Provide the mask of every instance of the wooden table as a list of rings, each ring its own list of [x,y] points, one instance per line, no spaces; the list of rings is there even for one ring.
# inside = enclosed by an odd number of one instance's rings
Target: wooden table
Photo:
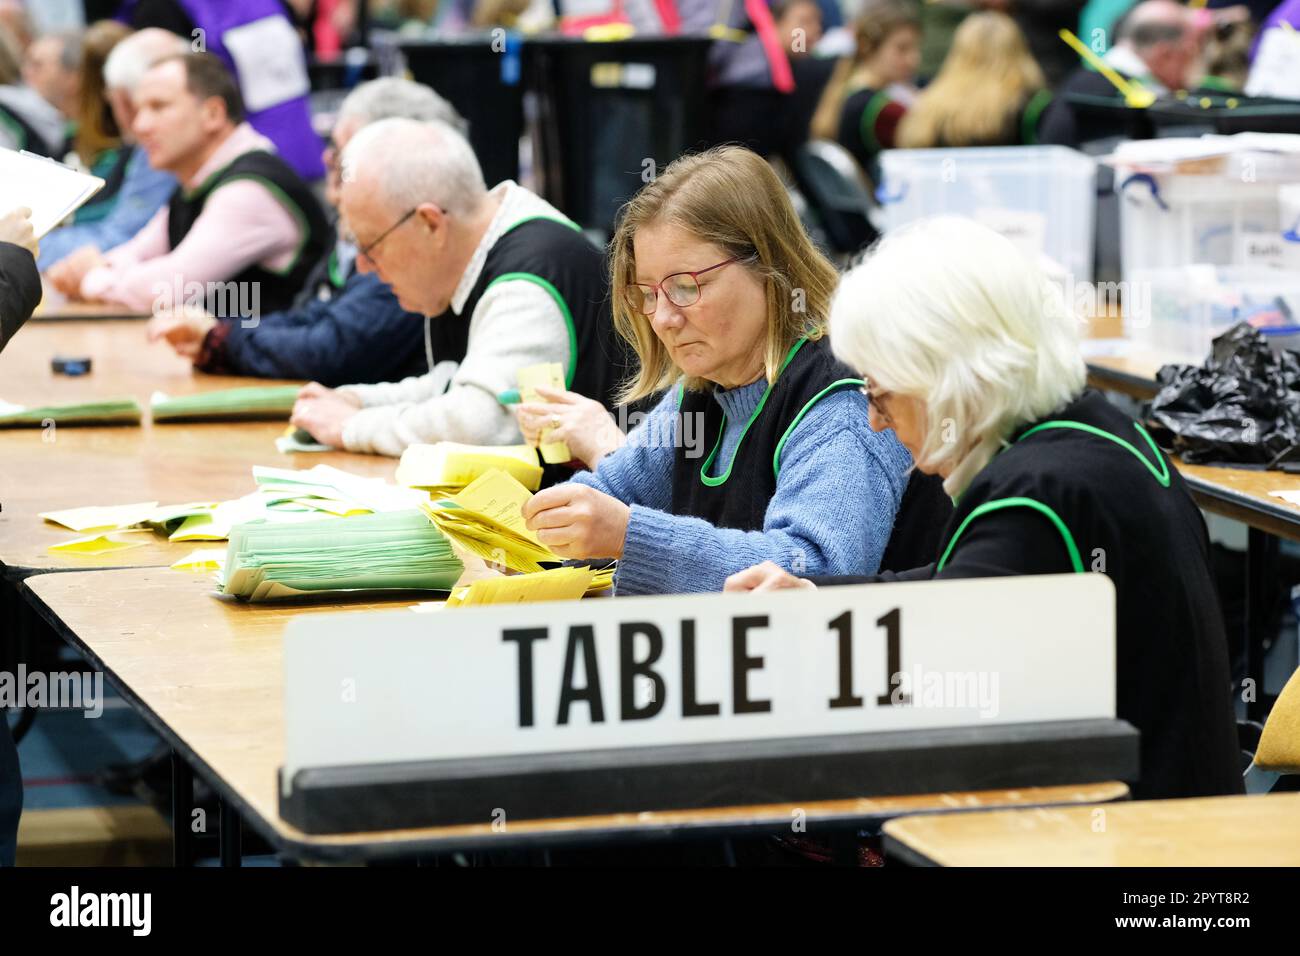
[[[327,463],[361,475],[392,478],[397,464],[392,459],[340,452],[279,454],[273,442],[286,428],[285,422],[146,424],[142,425],[0,429],[0,571],[11,577],[38,571],[169,564],[198,545],[191,543],[170,544],[156,535],[138,535],[147,545],[98,557],[51,553],[47,546],[79,536],[75,532],[41,521],[40,512],[81,506],[122,504],[155,500],[165,504],[234,499],[255,490],[251,470],[255,463],[295,469]],[[26,404],[60,404],[133,394],[144,406],[155,389],[174,395],[253,385],[293,383],[197,373],[165,344],[147,344],[141,324],[117,319],[94,322],[58,323],[23,328],[0,358],[0,399]],[[55,353],[91,356],[93,372],[77,377],[54,375],[48,361]]]
[[[909,816],[888,821],[884,827],[886,853],[914,864],[953,866],[1300,866],[1300,793],[1118,803],[1102,808],[1076,806],[933,816]]]
[[[736,835],[788,831],[796,809],[804,810],[810,828],[872,825],[902,813],[961,811],[991,807],[1100,802],[1125,799],[1128,791],[1123,783],[909,796],[664,812],[631,813],[559,820],[509,821],[505,831],[495,832],[490,824],[323,836],[307,835],[280,819],[275,776],[283,761],[283,630],[288,621],[300,615],[353,614],[375,609],[377,605],[243,605],[214,599],[208,578],[164,569],[132,569],[78,574],[41,575],[27,579],[24,586],[39,613],[98,669],[102,669],[123,695],[216,791],[280,851],[299,858],[353,860],[458,850],[570,844],[606,838],[645,839],[679,835]],[[429,615],[431,629],[448,613],[436,612]],[[365,636],[358,633],[358,650],[363,653]],[[390,608],[411,600],[387,603]]]
[[[126,319],[139,321],[151,318],[150,313],[111,303],[97,302],[70,302],[47,294],[47,299],[42,302],[32,317],[32,321],[69,321]]]

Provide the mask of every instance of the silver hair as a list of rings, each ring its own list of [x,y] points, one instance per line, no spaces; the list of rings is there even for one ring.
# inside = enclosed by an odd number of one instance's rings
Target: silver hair
[[[425,202],[434,203],[453,216],[464,217],[478,209],[487,192],[481,168],[469,142],[445,121],[421,122],[403,118],[386,118],[367,125],[345,147],[342,157],[342,179],[345,184],[354,181],[364,173],[372,173],[381,196],[393,209],[408,208]]]
[[[450,103],[426,85],[398,77],[384,77],[360,84],[348,94],[339,107],[338,118],[357,117],[366,125],[386,118],[404,118],[420,121],[442,121],[464,135],[468,130],[468,124]]]
[[[148,28],[129,35],[114,46],[107,57],[103,69],[104,86],[108,89],[134,91],[150,68],[161,60],[171,56],[184,54],[190,51],[190,44],[181,37],[159,28]]]

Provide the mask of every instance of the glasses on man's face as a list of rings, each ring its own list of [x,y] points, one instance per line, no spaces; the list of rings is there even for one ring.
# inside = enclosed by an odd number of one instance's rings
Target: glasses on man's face
[[[395,223],[364,247],[358,250],[358,258],[364,258],[377,266],[371,252],[386,238],[412,217],[418,210],[418,206],[410,209],[399,218]]]
[[[742,257],[736,256],[702,270],[679,273],[668,276],[656,284],[636,283],[629,283],[625,290],[625,297],[633,309],[643,315],[653,315],[657,309],[658,294],[661,290],[671,303],[680,308],[692,306],[700,300],[701,292],[698,277],[740,260]]]

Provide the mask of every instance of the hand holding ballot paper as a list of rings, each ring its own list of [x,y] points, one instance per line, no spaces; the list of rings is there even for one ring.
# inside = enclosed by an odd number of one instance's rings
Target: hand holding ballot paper
[[[538,447],[544,462],[552,464],[578,460],[591,469],[607,454],[624,444],[626,437],[607,410],[598,402],[566,389],[561,368],[558,362],[522,368],[518,374],[518,403],[515,410],[520,429],[527,444]],[[514,399],[514,395],[507,395],[500,400]]]

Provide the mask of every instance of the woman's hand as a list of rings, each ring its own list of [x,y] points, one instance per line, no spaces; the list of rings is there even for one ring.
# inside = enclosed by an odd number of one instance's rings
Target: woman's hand
[[[592,470],[603,457],[626,442],[626,437],[605,408],[600,403],[574,392],[540,386],[536,390],[545,401],[519,404],[514,409],[526,443],[535,447],[540,444],[542,431],[547,430],[546,442],[565,442],[574,457]]]
[[[766,561],[729,576],[724,585],[723,592],[760,592],[787,589],[816,589],[816,585],[810,581],[791,574],[772,561]]]
[[[39,253],[39,247],[30,218],[32,213],[29,207],[19,207],[0,218],[0,242],[5,242],[17,245],[28,250],[35,258]]]
[[[81,299],[81,288],[83,281],[88,273],[106,262],[105,258],[95,245],[86,245],[76,250],[60,261],[47,272],[47,277],[56,289],[70,299]]]
[[[522,511],[527,527],[535,532],[539,540],[559,556],[569,558],[622,557],[631,508],[616,499],[588,486],[571,482],[561,484],[539,492],[524,505]]]

